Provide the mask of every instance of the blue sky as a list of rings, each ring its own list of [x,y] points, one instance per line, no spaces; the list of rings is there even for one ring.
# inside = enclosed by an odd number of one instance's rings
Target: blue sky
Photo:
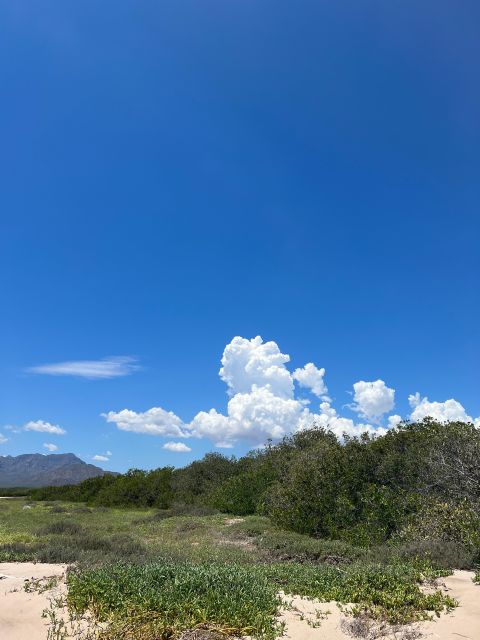
[[[477,2],[376,2],[270,1],[69,2],[0,2],[1,250],[2,311],[0,315],[1,454],[45,451],[44,443],[77,453],[90,462],[95,454],[110,458],[100,464],[112,469],[184,464],[221,444],[225,453],[241,454],[269,436],[294,430],[313,417],[338,429],[387,428],[393,415],[480,416],[479,170],[480,166],[480,8]],[[219,373],[223,351],[236,335],[245,338],[227,349],[223,381]],[[168,442],[181,443],[192,451],[164,450]],[[52,425],[67,432],[49,434]]]

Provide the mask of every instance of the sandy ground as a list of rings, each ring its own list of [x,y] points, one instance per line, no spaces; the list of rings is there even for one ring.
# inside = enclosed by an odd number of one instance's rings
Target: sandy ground
[[[455,571],[452,576],[442,579],[446,592],[457,600],[460,606],[455,609],[450,613],[433,622],[424,623],[421,628],[425,635],[433,640],[480,640],[480,585],[476,585],[472,582],[473,572],[465,571]]]
[[[460,606],[448,614],[443,615],[434,621],[421,623],[417,626],[425,640],[480,640],[480,587],[472,582],[473,572],[463,571],[455,571],[452,576],[442,579],[440,584],[447,593],[458,601]],[[341,630],[341,621],[345,618],[335,602],[325,603],[296,597],[292,599],[288,598],[293,607],[282,612],[281,619],[286,625],[284,638],[290,640],[351,640],[351,637]],[[396,636],[392,635],[381,640],[394,640]]]
[[[25,580],[42,578],[52,576],[62,576],[66,567],[62,565],[23,563],[0,563],[0,640],[46,640],[48,619],[42,618],[42,613],[49,605],[51,598],[61,595],[65,588],[63,583],[44,593],[26,593],[24,589]],[[422,623],[419,627],[425,640],[480,640],[480,587],[472,582],[473,572],[455,571],[453,575],[442,580],[442,586],[448,594],[457,599],[461,605],[451,613],[444,615],[438,620]],[[286,625],[284,640],[345,640],[352,638],[341,629],[341,623],[344,616],[335,602],[325,603],[297,597],[289,599],[290,607],[283,611],[280,618]],[[394,640],[393,635],[382,640]]]
[[[58,564],[10,563],[0,563],[0,640],[45,640],[47,636],[47,620],[41,617],[43,610],[49,606],[49,598],[59,595],[64,588],[63,584],[47,592],[40,594],[35,592],[27,594],[24,589],[25,580],[54,576],[61,576],[65,571],[66,567]]]

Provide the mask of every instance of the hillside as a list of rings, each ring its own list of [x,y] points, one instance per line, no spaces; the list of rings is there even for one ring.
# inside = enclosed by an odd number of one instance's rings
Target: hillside
[[[70,452],[66,454],[51,454],[47,455],[37,454],[25,454],[17,456],[10,456],[0,457],[0,487],[38,487],[51,485],[56,486],[68,484],[77,484],[89,478],[105,475],[107,472],[97,466],[86,463]]]

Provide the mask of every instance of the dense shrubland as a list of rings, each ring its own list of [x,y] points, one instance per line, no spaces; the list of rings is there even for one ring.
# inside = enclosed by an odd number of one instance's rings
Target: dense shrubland
[[[381,437],[339,438],[320,427],[304,431],[237,459],[213,453],[181,469],[166,467],[147,472],[134,469],[122,475],[97,477],[74,486],[53,487],[31,490],[28,499],[35,501],[27,512],[10,501],[0,507],[16,515],[0,528],[0,560],[28,560],[76,563],[68,578],[70,612],[82,616],[87,610],[100,625],[108,620],[99,640],[152,640],[160,637],[183,638],[183,631],[205,627],[222,632],[212,638],[248,633],[253,638],[271,640],[277,636],[278,592],[352,604],[359,621],[377,621],[378,625],[410,623],[441,612],[457,605],[445,592],[434,588],[426,591],[420,585],[456,568],[477,569],[475,581],[480,582],[480,431],[470,424],[454,422],[445,425],[429,420],[402,425]],[[243,518],[231,518],[221,514],[235,514]]]
[[[163,468],[152,471],[131,470],[124,475],[93,478],[75,486],[53,487],[31,490],[30,498],[38,500],[70,500],[100,506],[157,507],[164,516],[190,508],[209,508],[238,515],[260,514],[268,516],[279,528],[319,538],[330,539],[365,548],[388,544],[425,554],[430,546],[437,557],[442,547],[450,554],[454,544],[465,562],[476,563],[480,541],[480,432],[473,425],[456,422],[440,424],[428,419],[421,422],[402,425],[381,437],[346,438],[340,442],[332,432],[316,428],[298,433],[238,459],[212,453],[182,469]]]

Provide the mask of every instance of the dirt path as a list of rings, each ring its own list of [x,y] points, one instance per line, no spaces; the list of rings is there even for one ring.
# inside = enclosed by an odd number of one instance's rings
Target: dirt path
[[[0,640],[45,640],[47,636],[47,620],[41,617],[43,610],[49,606],[49,598],[59,595],[64,588],[63,585],[43,593],[26,593],[24,589],[25,580],[42,578],[52,576],[61,576],[65,571],[66,567],[58,564],[8,563],[0,563]]]

